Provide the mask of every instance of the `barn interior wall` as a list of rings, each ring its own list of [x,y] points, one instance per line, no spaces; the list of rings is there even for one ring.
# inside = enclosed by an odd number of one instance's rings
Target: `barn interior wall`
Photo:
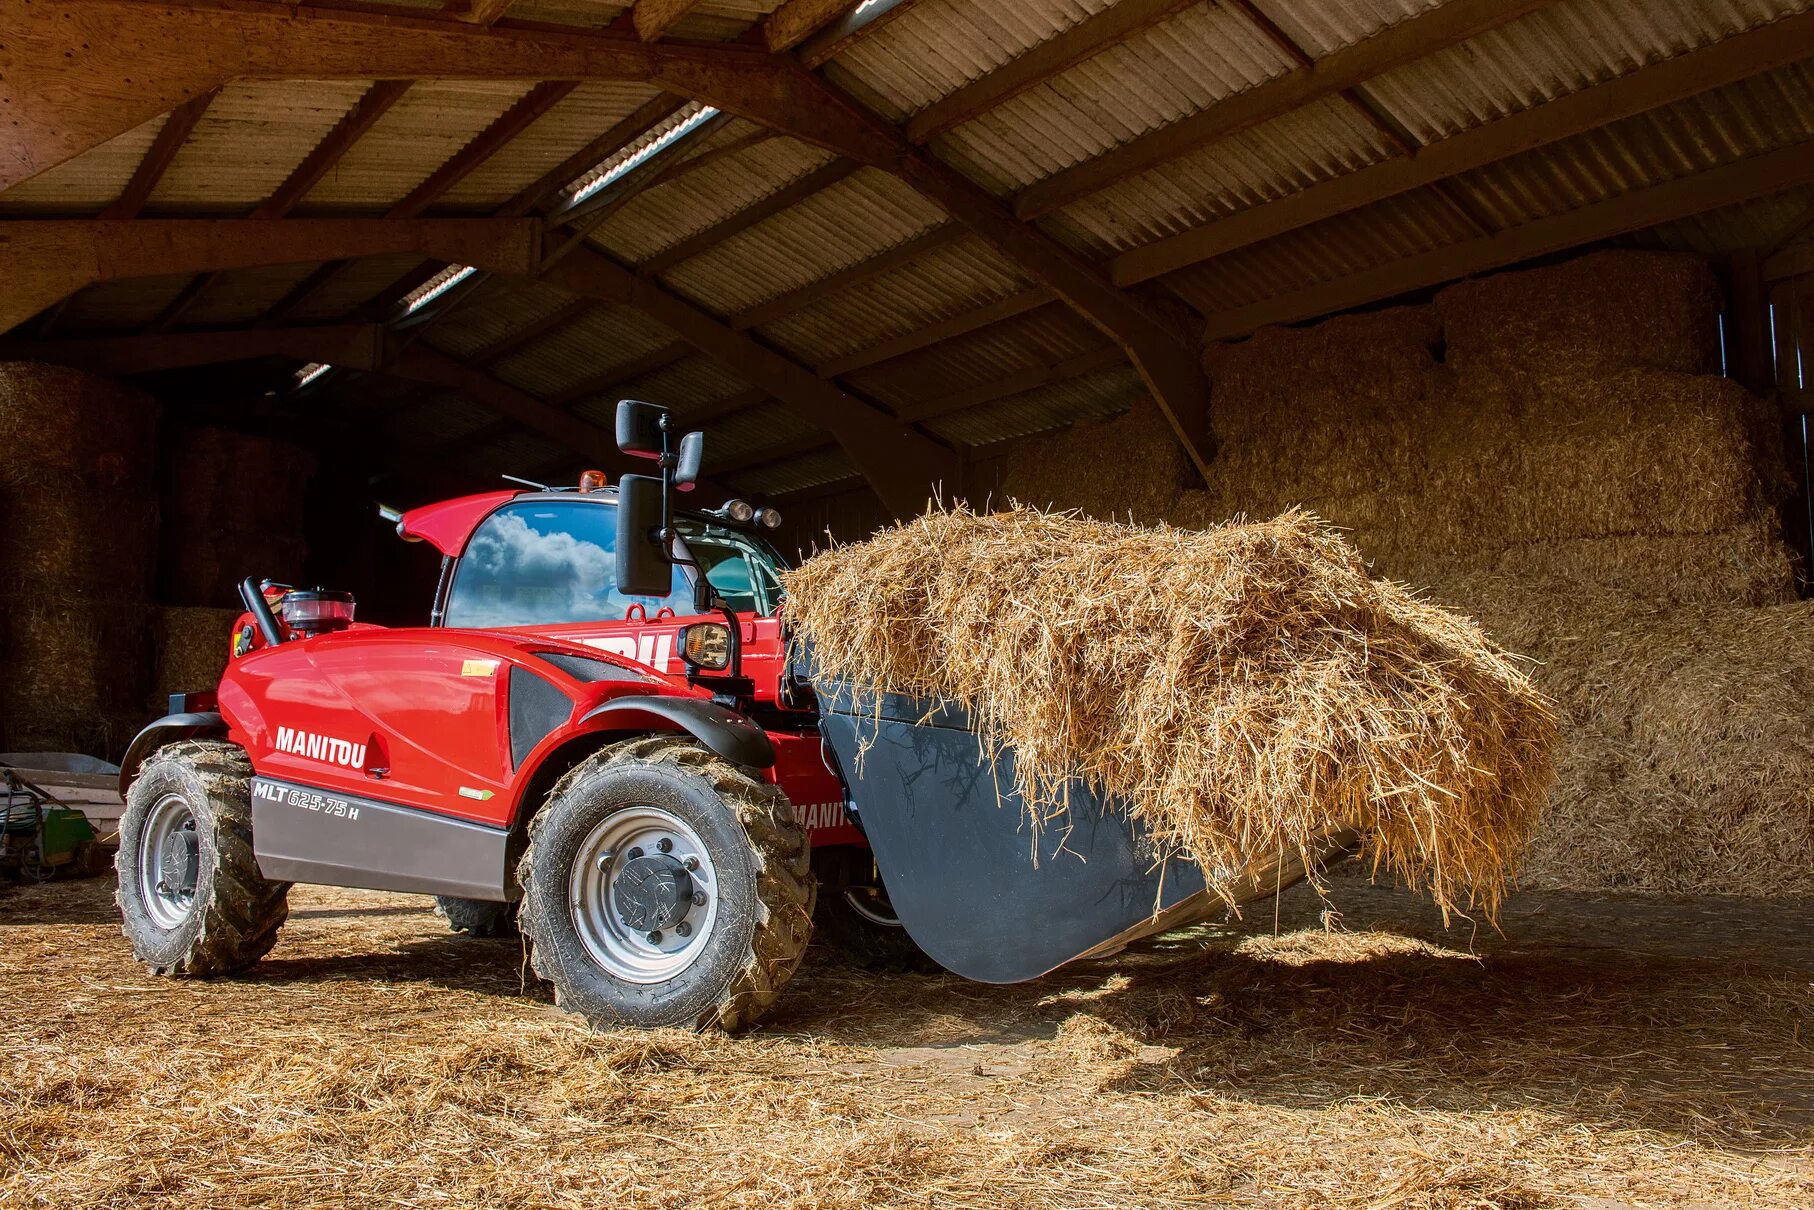
[[[1561,889],[1776,895],[1814,895],[1814,743],[1804,709],[1814,686],[1814,604],[1799,602],[1779,509],[1789,490],[1776,408],[1719,374],[1721,289],[1703,260],[1620,250],[1452,286],[1424,305],[1337,318],[1309,328],[1271,330],[1207,353],[1216,459],[1211,483],[1196,489],[1152,407],[1017,447],[1003,476],[1003,493],[1028,503],[1193,526],[1305,507],[1347,529],[1378,574],[1408,582],[1478,618],[1500,641],[1535,660],[1534,675],[1557,700],[1568,736],[1548,819],[1526,869],[1526,883]]]

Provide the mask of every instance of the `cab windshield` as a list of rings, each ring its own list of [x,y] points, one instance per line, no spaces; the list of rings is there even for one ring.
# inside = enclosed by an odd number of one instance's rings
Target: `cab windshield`
[[[619,593],[615,581],[616,503],[608,499],[543,498],[514,501],[487,517],[474,532],[453,574],[442,618],[445,626],[495,628],[623,619],[633,606],[640,606],[651,618],[664,608],[685,616],[697,613],[689,570],[677,566],[667,595],[642,597]],[[701,518],[681,516],[677,522],[688,550],[719,597],[735,612],[770,614],[779,605],[779,558],[772,548],[752,535]]]

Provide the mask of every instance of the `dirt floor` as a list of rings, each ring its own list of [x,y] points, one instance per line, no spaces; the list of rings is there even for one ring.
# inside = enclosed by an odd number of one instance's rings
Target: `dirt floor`
[[[944,976],[869,976],[815,951],[769,1021],[743,1037],[588,1032],[551,1006],[544,988],[524,985],[519,943],[451,937],[421,898],[299,888],[278,950],[244,977],[201,984],[156,980],[132,963],[114,920],[111,879],[0,891],[0,1206],[950,1206],[1814,1206],[1814,907],[1525,895],[1511,901],[1502,935],[1442,924],[1415,898],[1344,879],[1329,908],[1302,887],[1237,926],[1202,929],[1030,984],[996,989]]]

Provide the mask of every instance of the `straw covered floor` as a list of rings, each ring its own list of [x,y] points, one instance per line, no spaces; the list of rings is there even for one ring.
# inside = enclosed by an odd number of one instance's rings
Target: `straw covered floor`
[[[1444,910],[1475,904],[1491,915],[1531,836],[1551,779],[1556,726],[1552,711],[1516,661],[1465,618],[1426,603],[1397,585],[1372,579],[1351,544],[1305,512],[1197,531],[1132,526],[1019,508],[989,515],[943,510],[816,556],[786,575],[787,615],[824,673],[868,691],[893,691],[956,702],[968,709],[988,744],[1013,750],[1016,785],[1037,817],[1049,824],[1066,810],[1074,778],[1149,823],[1163,851],[1184,853],[1215,875],[1280,854],[1311,858],[1334,831],[1358,829],[1370,865],[1427,891]]]
[[[204,983],[155,979],[131,962],[113,907],[111,878],[0,893],[0,1206],[325,1210],[330,1207],[644,1208],[1088,1207],[1313,1207],[1472,1210],[1671,1205],[1785,1207],[1814,1205],[1814,1065],[1807,1023],[1809,920],[1730,901],[1671,904],[1519,895],[1505,906],[1505,937],[1443,926],[1421,899],[1338,879],[1339,924],[1306,887],[1288,893],[1280,916],[1205,929],[1022,985],[992,988],[941,975],[874,976],[814,948],[773,1013],[753,1035],[589,1032],[523,980],[520,942],[449,936],[427,898],[298,888],[276,950],[243,977]]]

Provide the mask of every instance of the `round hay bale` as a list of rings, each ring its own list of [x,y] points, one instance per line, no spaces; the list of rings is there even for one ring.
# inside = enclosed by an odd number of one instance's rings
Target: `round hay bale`
[[[0,445],[8,462],[58,470],[107,486],[147,481],[154,458],[159,405],[152,397],[117,382],[70,368],[29,362],[0,362]]]

